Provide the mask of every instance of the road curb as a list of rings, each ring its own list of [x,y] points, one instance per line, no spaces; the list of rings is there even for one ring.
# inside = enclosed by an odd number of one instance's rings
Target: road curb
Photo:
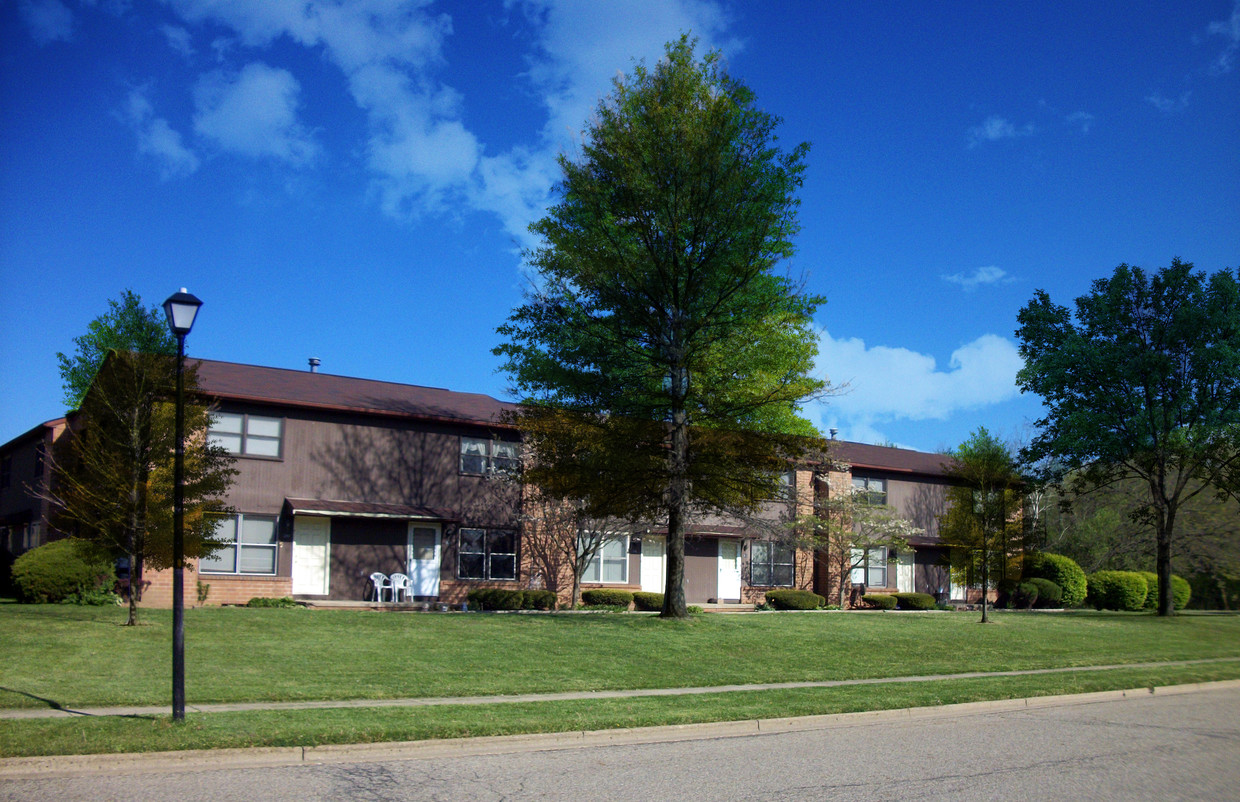
[[[1240,688],[1240,680],[1222,681],[1051,696],[963,703],[949,705],[784,718],[619,729],[366,744],[346,744],[309,747],[271,747],[143,753],[76,755],[0,759],[0,780],[41,779],[101,774],[163,773],[227,769],[402,760],[569,749],[605,745],[630,745],[734,737],[862,726],[931,718],[948,718],[1090,704]]]

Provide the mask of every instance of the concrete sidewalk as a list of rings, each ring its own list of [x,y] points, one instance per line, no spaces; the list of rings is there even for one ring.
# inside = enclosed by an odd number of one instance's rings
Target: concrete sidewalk
[[[211,713],[244,711],[395,707],[420,707],[450,705],[476,705],[570,700],[672,696],[810,688],[824,688],[969,679],[1103,671],[1119,669],[1137,669],[1179,667],[1217,663],[1240,662],[1240,657],[1021,670],[839,680],[674,688],[636,689],[484,696],[267,702],[217,703],[186,706],[187,713]],[[32,719],[83,716],[149,717],[169,714],[170,705],[152,706],[67,708],[62,706],[24,709],[0,709],[0,720]]]
[[[149,753],[74,755],[0,759],[0,780],[39,779],[81,776],[121,775],[370,762],[535,752],[612,745],[627,745],[727,738],[837,728],[889,722],[898,724],[923,719],[975,716],[1015,711],[1095,704],[1105,702],[1240,688],[1240,680],[1225,681],[1056,696],[976,702],[930,707],[798,717],[620,729],[385,743],[229,749]]]

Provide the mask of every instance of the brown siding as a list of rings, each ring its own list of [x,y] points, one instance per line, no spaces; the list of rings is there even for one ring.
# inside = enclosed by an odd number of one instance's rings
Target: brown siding
[[[387,574],[406,571],[407,563],[407,525],[406,521],[390,520],[334,518],[331,525],[329,600],[359,600],[368,598],[371,590],[370,573],[378,571]]]
[[[938,516],[945,511],[946,491],[949,484],[945,479],[925,477],[914,480],[896,477],[888,475],[887,479],[888,501],[901,515],[916,526],[924,529],[926,537],[938,537]],[[883,475],[877,473],[865,475]]]

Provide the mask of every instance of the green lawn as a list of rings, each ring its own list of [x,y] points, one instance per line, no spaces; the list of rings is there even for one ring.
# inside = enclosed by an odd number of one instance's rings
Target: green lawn
[[[997,614],[993,624],[980,626],[977,614],[826,614],[702,615],[689,622],[665,622],[648,615],[451,615],[319,610],[211,608],[186,611],[187,703],[451,696],[843,679],[1240,657],[1240,617],[1188,615],[1165,619],[1139,614]],[[295,743],[304,744],[540,731],[808,714],[1240,677],[1240,662],[1169,669],[1137,669],[1079,674],[670,698],[403,709],[374,709],[191,715],[184,727],[171,727],[164,716],[151,720],[86,719],[0,722],[0,755]],[[144,610],[145,626],[126,628],[122,609],[2,604],[0,613],[0,707],[69,706],[168,704],[170,699],[170,612]]]

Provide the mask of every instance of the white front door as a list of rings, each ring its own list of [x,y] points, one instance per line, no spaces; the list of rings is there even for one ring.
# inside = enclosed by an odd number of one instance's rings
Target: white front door
[[[439,524],[410,523],[408,539],[409,567],[408,573],[412,581],[412,594],[416,597],[437,597],[439,593],[441,555],[441,530]]]
[[[643,535],[642,542],[640,568],[641,589],[646,592],[664,593],[666,584],[666,538],[661,536]]]
[[[718,542],[719,553],[718,566],[718,581],[717,596],[719,601],[732,600],[739,600],[741,596],[741,556],[740,541],[721,538]]]
[[[294,523],[292,580],[292,593],[300,595],[327,595],[329,591],[330,519],[321,517],[295,516]]]

